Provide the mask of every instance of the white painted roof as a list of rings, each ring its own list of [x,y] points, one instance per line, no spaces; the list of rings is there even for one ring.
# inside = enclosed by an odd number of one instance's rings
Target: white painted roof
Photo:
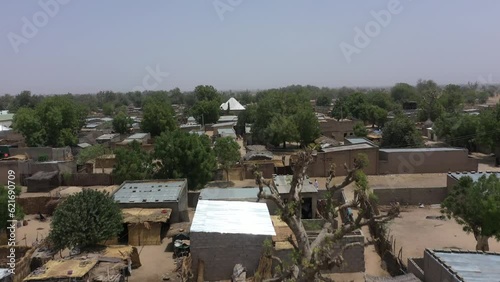
[[[231,97],[228,101],[222,104],[221,104],[220,108],[223,110],[228,110],[228,104],[229,106],[229,110],[234,110],[236,111],[241,110],[245,110],[245,107],[240,104],[235,98]]]
[[[190,232],[199,232],[229,234],[240,234],[263,235],[275,236],[276,235],[266,203],[260,203],[236,201],[222,201],[200,200],[197,205],[196,210],[190,230]]]
[[[2,279],[7,277],[12,274],[9,273],[9,269],[5,268],[0,268],[0,279]]]
[[[1,125],[0,126],[0,131],[8,131],[13,130],[11,128]]]

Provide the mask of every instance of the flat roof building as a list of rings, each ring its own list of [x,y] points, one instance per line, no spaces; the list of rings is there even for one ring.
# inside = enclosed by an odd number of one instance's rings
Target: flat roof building
[[[444,281],[453,282],[487,282],[500,281],[500,255],[497,253],[456,250],[432,250],[426,249],[424,253],[424,266],[423,271],[425,282],[440,282]]]
[[[125,181],[113,195],[114,200],[117,202],[122,209],[137,208],[172,209],[172,214],[170,217],[170,222],[174,223],[186,220],[188,208],[187,205],[187,179],[180,179],[178,180],[162,180],[140,181]]]
[[[301,191],[302,201],[303,199],[302,208],[302,218],[308,219],[312,219],[316,217],[317,204],[318,198],[318,188],[316,188],[314,183],[312,179],[306,178],[303,182],[303,186]],[[273,180],[280,195],[285,198],[289,195],[291,187],[292,175],[273,175]]]
[[[211,281],[230,279],[235,264],[242,264],[248,275],[252,276],[257,268],[262,254],[264,241],[276,235],[266,203],[256,203],[236,201],[215,201],[199,200],[190,230],[190,246],[192,258],[192,267],[196,278],[199,260],[204,262],[204,279]]]

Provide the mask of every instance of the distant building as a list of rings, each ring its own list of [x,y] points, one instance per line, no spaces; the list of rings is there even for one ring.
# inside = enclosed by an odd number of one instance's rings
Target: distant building
[[[2,126],[4,128],[10,128],[12,124],[14,116],[14,114],[10,113],[7,111],[1,111],[0,114],[0,126]]]
[[[120,140],[120,134],[104,134],[96,138],[96,142],[100,144],[111,142],[116,142]]]
[[[339,120],[332,118],[326,117],[321,114],[318,118],[320,130],[322,135],[335,139],[337,141],[342,142],[346,137],[353,136],[354,134],[353,128],[356,122],[352,120],[346,119]]]
[[[215,129],[214,127],[214,135],[216,135],[220,137],[230,137],[234,139],[238,138],[237,137],[236,133],[234,129],[235,128],[219,128]]]
[[[123,144],[129,144],[135,141],[142,145],[147,144],[148,144],[150,139],[151,139],[150,133],[136,133],[132,135],[131,135],[121,142]]]
[[[235,264],[240,262],[246,270],[248,276],[253,276],[259,264],[263,251],[264,242],[276,235],[266,203],[257,203],[233,201],[215,201],[199,200],[190,230],[190,248],[192,259],[192,269],[196,278],[200,260],[204,262],[204,279],[210,281],[227,280],[231,278]]]
[[[220,109],[223,111],[228,111],[231,113],[232,113],[236,114],[245,110],[245,107],[238,102],[235,98],[231,97],[227,102],[221,104]]]
[[[217,122],[217,124],[224,123],[234,123],[235,126],[238,120],[238,116],[232,115],[222,115],[224,116],[220,116]]]

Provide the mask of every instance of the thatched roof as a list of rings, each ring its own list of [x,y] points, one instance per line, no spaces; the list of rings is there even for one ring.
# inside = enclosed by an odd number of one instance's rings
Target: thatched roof
[[[122,209],[123,218],[124,223],[133,223],[154,222],[166,222],[170,217],[172,210],[170,209],[154,209],[132,208]]]
[[[189,233],[190,231],[191,222],[178,222],[180,223],[175,223],[171,224],[169,229],[167,232],[166,236],[167,238],[171,238],[179,234],[184,233]]]
[[[69,260],[53,260],[49,261],[42,267],[34,271],[25,278],[24,281],[30,281],[45,280],[54,279],[75,278],[79,278],[83,277],[99,262],[95,259],[87,260],[83,260],[71,259]]]

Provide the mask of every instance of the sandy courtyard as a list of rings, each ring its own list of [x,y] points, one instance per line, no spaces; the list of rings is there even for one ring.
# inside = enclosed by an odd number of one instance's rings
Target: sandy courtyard
[[[403,262],[407,265],[407,259],[411,257],[423,257],[425,248],[434,249],[457,248],[467,250],[475,250],[475,240],[473,234],[467,234],[463,231],[461,226],[452,219],[450,220],[426,219],[426,216],[441,216],[439,208],[426,207],[421,209],[416,207],[410,207],[401,213],[401,217],[397,218],[387,226],[391,235],[395,238],[396,244],[395,248],[397,252],[402,247],[402,252]],[[490,251],[496,252],[500,252],[500,242],[495,241],[493,238],[489,240]]]

